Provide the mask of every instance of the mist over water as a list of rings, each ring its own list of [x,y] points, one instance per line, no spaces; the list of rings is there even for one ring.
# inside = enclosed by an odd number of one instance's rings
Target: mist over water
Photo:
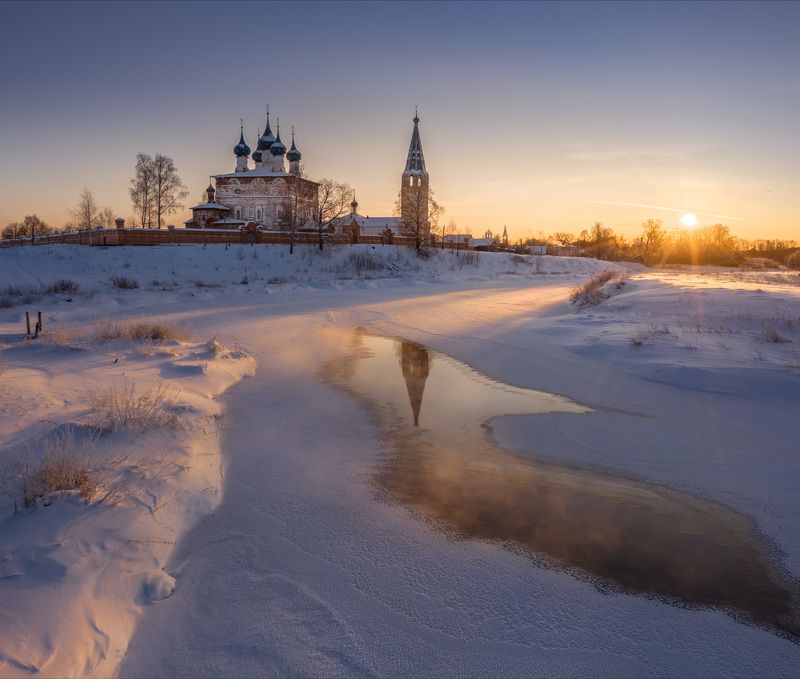
[[[391,444],[388,458],[376,474],[376,482],[390,499],[414,508],[446,530],[464,537],[497,541],[526,550],[540,563],[583,572],[630,593],[650,594],[691,605],[721,607],[738,616],[798,640],[800,636],[796,583],[787,582],[768,557],[768,549],[747,518],[719,505],[658,486],[520,458],[488,442],[483,424],[497,416],[562,412],[580,417],[591,409],[555,395],[513,387],[486,378],[453,359],[414,343],[354,332],[347,356],[330,364],[324,372],[325,379],[369,404]]]

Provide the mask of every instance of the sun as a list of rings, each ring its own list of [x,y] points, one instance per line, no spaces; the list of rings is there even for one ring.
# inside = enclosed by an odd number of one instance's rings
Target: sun
[[[695,214],[691,213],[686,213],[681,216],[681,222],[684,226],[689,227],[695,227],[697,224],[697,218]]]

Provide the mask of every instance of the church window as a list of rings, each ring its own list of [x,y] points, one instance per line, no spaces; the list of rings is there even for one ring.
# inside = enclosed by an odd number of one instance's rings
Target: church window
[[[258,209],[257,212],[257,220],[261,221],[261,209]]]
[[[237,208],[236,211],[236,217],[237,219],[241,219],[241,209]]]

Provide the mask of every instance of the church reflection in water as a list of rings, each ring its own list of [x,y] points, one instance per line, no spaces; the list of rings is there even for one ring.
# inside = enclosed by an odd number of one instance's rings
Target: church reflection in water
[[[405,380],[412,411],[415,426],[419,426],[419,418],[426,382],[429,375],[429,353],[423,346],[408,342],[401,342],[400,359],[402,373]]]
[[[371,406],[390,448],[375,477],[385,497],[415,509],[442,528],[463,537],[502,542],[526,549],[541,563],[583,571],[626,591],[648,593],[697,605],[723,607],[796,639],[800,639],[797,587],[776,569],[767,555],[769,549],[747,518],[722,506],[654,485],[538,461],[532,449],[513,454],[488,441],[485,427],[494,417],[551,414],[550,420],[530,420],[526,427],[534,448],[536,427],[555,423],[554,416],[592,417],[596,427],[603,427],[602,415],[589,415],[590,409],[552,394],[514,387],[489,379],[457,361],[415,343],[356,333],[350,340],[348,355],[328,366],[325,379]]]

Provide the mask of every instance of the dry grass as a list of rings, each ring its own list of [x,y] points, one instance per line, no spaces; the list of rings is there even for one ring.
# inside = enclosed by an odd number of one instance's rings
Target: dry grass
[[[119,275],[114,275],[111,280],[112,285],[117,288],[122,289],[135,289],[139,287],[138,283],[135,279],[129,278],[125,276]]]
[[[585,282],[573,289],[570,298],[573,303],[577,303],[582,306],[595,306],[603,301],[609,296],[604,289],[607,283],[614,282],[617,289],[621,289],[625,284],[626,275],[614,269],[608,268],[595,274]]]
[[[225,350],[225,348],[221,341],[220,341],[215,337],[213,337],[208,344],[209,351],[216,357],[220,356]]]
[[[762,331],[760,335],[760,341],[767,343],[784,343],[791,342],[791,339],[781,334],[778,330],[771,326],[767,326]]]
[[[54,493],[75,492],[87,503],[94,500],[110,468],[100,463],[94,451],[93,443],[90,439],[78,443],[70,429],[61,433],[53,435],[44,440],[37,449],[32,449],[3,470],[0,480],[11,498],[16,512],[21,507],[29,509],[41,503],[47,504]]]
[[[158,341],[185,341],[189,339],[189,333],[184,327],[176,323],[165,321],[159,321],[131,320],[118,322],[102,320],[94,323],[94,333],[97,340],[107,341],[124,339]]]
[[[73,326],[65,325],[57,325],[48,328],[40,334],[41,341],[47,344],[62,346],[70,346],[81,343],[83,340],[82,334]]]
[[[180,422],[174,410],[178,392],[170,391],[162,382],[144,391],[137,391],[134,381],[125,378],[119,384],[103,389],[90,392],[89,399],[93,412],[89,418],[89,424],[96,429],[102,431],[117,431],[125,429],[133,429],[143,433],[162,427],[180,428]]]
[[[76,294],[81,286],[75,281],[71,279],[59,279],[44,288],[45,292],[59,294]]]

